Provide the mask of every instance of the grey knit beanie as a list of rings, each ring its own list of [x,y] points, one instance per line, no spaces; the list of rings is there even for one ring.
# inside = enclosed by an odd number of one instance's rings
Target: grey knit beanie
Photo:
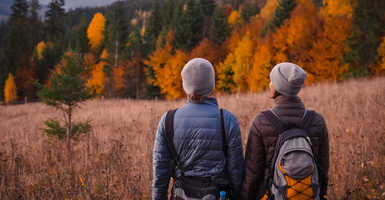
[[[215,74],[214,69],[212,65],[208,60],[200,58],[194,58],[187,63],[184,67],[181,73],[182,78],[183,82],[183,87],[186,93],[192,95],[196,95],[204,97],[204,96],[208,96],[214,91],[215,83]]]
[[[276,91],[286,96],[295,96],[298,94],[306,79],[306,72],[300,67],[295,64],[291,63],[282,63],[275,65],[271,72],[270,73],[270,79]]]

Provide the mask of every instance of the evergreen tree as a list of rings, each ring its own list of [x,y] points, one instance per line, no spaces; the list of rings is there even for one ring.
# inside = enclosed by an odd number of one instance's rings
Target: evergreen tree
[[[189,51],[196,45],[198,44],[203,37],[202,30],[204,23],[203,13],[199,2],[192,0],[188,0],[187,5],[186,3],[186,8],[183,12],[181,17],[180,17],[178,22],[175,27],[175,46],[184,50]]]
[[[348,51],[344,58],[345,62],[349,64],[349,76],[357,77],[369,75],[371,74],[370,65],[373,64],[376,59],[377,55],[377,50],[380,43],[381,37],[385,32],[384,26],[385,26],[384,12],[385,14],[385,2],[382,0],[373,0],[369,1],[365,0],[355,0],[353,6],[352,32],[347,40],[348,47]]]
[[[274,33],[276,29],[283,25],[284,21],[290,17],[291,12],[295,7],[297,5],[296,0],[278,0],[278,5],[275,11],[271,21],[265,26],[261,34],[262,38],[263,37],[268,33],[266,32],[270,31]]]
[[[201,4],[202,11],[205,16],[212,16],[213,13],[215,9],[216,5],[215,0],[199,0],[200,2],[200,6]]]
[[[119,1],[113,5],[110,13],[108,13],[107,18],[106,39],[106,43],[107,47],[113,58],[111,63],[115,66],[118,66],[123,54],[125,49],[128,36],[128,25],[126,13],[124,7],[124,2]]]
[[[254,16],[260,12],[260,8],[255,4],[246,3],[242,6],[241,15],[242,19],[247,22],[249,21],[250,17]]]
[[[65,1],[63,0],[52,0],[49,4],[49,8],[47,12],[45,13],[46,19],[45,24],[46,22],[46,32],[48,40],[53,41],[60,39],[64,39],[62,38],[65,33],[65,11],[63,7],[65,5]]]
[[[0,89],[3,91],[4,83],[9,73],[15,74],[18,68],[29,65],[30,57],[34,48],[29,28],[28,10],[29,6],[26,0],[15,0],[13,5],[11,7],[12,13],[8,22],[7,29],[8,29],[4,36],[4,39],[2,45],[0,61],[1,65],[0,74]]]
[[[30,29],[30,33],[32,37],[32,45],[34,46],[41,40],[42,32],[42,23],[41,23],[39,15],[40,5],[38,0],[31,0],[30,3],[30,25],[29,23]]]
[[[154,50],[155,46],[155,43],[162,29],[162,20],[159,0],[155,0],[152,11],[147,24],[145,34],[144,32],[145,48],[145,54],[146,54]]]
[[[230,33],[230,29],[228,24],[227,22],[227,18],[222,7],[217,7],[214,12],[212,19],[212,21],[210,33],[209,38],[214,42],[219,45],[223,43]]]
[[[83,78],[84,68],[82,56],[73,52],[71,52],[66,54],[63,58],[65,65],[55,72],[50,80],[49,86],[42,87],[40,84],[41,89],[38,93],[39,96],[45,104],[52,106],[64,113],[64,126],[61,125],[61,122],[55,119],[50,119],[45,122],[46,126],[45,133],[50,136],[55,136],[60,139],[64,139],[66,140],[68,156],[69,160],[68,161],[69,166],[71,166],[71,159],[72,155],[71,140],[81,134],[88,133],[91,128],[89,122],[83,123],[73,123],[73,111],[78,108],[80,103],[92,97],[90,90],[85,85],[86,80]]]

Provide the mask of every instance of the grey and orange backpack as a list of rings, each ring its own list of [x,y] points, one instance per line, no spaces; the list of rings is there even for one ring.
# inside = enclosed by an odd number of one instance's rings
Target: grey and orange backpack
[[[275,150],[270,170],[270,176],[267,185],[268,193],[261,199],[276,200],[319,200],[320,191],[319,180],[319,175],[316,160],[313,153],[311,140],[307,132],[307,130],[314,117],[315,113],[314,111],[305,110],[302,123],[296,124],[290,124],[281,120],[273,110],[263,111],[264,116],[268,119],[278,133]]]

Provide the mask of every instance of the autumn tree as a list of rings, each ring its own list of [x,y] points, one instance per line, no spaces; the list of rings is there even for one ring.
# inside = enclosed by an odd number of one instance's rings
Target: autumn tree
[[[173,50],[172,43],[173,38],[174,36],[173,32],[169,32],[166,38],[166,42],[163,47],[162,44],[162,38],[160,37],[158,38],[157,43],[157,47],[155,51],[151,54],[147,60],[144,60],[144,64],[148,66],[146,69],[147,81],[150,86],[150,89],[155,90],[155,94],[157,89],[158,89],[160,93],[160,89],[156,83],[156,81],[161,74],[161,70],[167,61],[171,58],[171,54]]]
[[[375,71],[377,75],[384,75],[385,73],[385,35],[382,39],[382,41],[378,49],[378,53],[379,59],[378,65],[373,66],[373,70]]]
[[[271,21],[267,24],[266,25],[262,33],[260,34],[263,36],[265,36],[268,31],[269,31],[274,33],[276,29],[280,27],[284,22],[286,19],[290,18],[290,14],[292,10],[296,7],[297,1],[298,0],[278,0],[278,4],[276,8],[275,9],[274,14],[272,17]]]
[[[45,50],[47,47],[46,43],[44,41],[40,41],[42,42],[39,42],[36,48],[36,50],[37,58],[40,60],[44,59],[43,58],[43,54]]]
[[[347,72],[348,66],[347,64],[343,62],[343,57],[347,50],[347,47],[345,41],[349,34],[350,33],[351,25],[352,7],[348,0],[328,0],[324,2],[324,7],[322,7],[320,12],[322,19],[322,26],[315,41],[313,43],[313,47],[309,53],[310,59],[308,63],[306,63],[309,76],[308,80],[312,82],[324,80],[338,81],[343,79],[343,74]]]
[[[102,93],[105,86],[106,80],[106,76],[104,72],[104,69],[107,64],[106,59],[107,61],[108,55],[107,51],[108,50],[104,49],[100,57],[99,62],[93,64],[94,61],[88,61],[91,66],[91,75],[89,79],[87,80],[86,85],[90,90],[91,93],[95,92],[98,96],[99,95]]]
[[[91,49],[92,50],[96,51],[100,46],[102,43],[104,39],[105,21],[105,19],[102,13],[96,13],[93,18],[87,30],[87,34],[89,41],[89,42]]]
[[[266,38],[265,41],[261,42],[258,46],[255,52],[253,59],[253,64],[252,68],[247,76],[247,81],[249,88],[250,91],[260,91],[268,87],[270,80],[269,76],[271,69],[272,69],[274,64],[273,59],[273,54],[270,43]]]
[[[254,45],[253,41],[250,38],[249,34],[246,34],[239,43],[237,48],[235,49],[234,54],[235,59],[233,64],[232,66],[234,74],[234,81],[237,85],[238,89],[241,91],[245,91],[248,89],[248,85],[246,80],[247,76],[248,75],[253,63]]]
[[[167,100],[168,99],[176,99],[180,98],[184,96],[184,92],[182,86],[181,72],[185,64],[187,63],[188,59],[184,52],[178,50],[174,53],[176,54],[168,60],[165,65],[161,72],[162,75],[158,77],[156,84],[160,87],[161,91],[162,94],[166,95]]]
[[[228,24],[229,24],[233,27],[237,25],[238,24],[240,24],[241,16],[240,17],[240,12],[236,10],[233,10],[229,16],[228,19]]]
[[[14,77],[11,73],[9,73],[8,78],[5,83],[4,91],[4,95],[5,101],[6,103],[10,103],[17,100],[17,90]]]
[[[196,57],[204,58],[208,60],[215,66],[226,57],[226,52],[223,48],[223,47],[218,45],[206,38],[202,40],[199,45],[190,52],[190,58],[198,58]]]
[[[223,62],[219,63],[216,69],[218,81],[217,80],[216,88],[220,91],[230,93],[236,90],[237,86],[234,80],[234,74],[233,67],[232,67],[235,63],[235,58],[234,54],[230,52],[227,56],[226,58]]]

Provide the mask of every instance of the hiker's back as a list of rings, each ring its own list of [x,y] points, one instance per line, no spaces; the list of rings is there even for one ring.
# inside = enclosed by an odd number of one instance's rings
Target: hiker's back
[[[190,103],[178,109],[175,114],[174,123],[174,142],[175,148],[179,156],[179,160],[185,176],[202,177],[209,177],[214,176],[221,179],[220,181],[228,181],[221,177],[217,177],[223,170],[225,166],[225,156],[223,150],[223,143],[221,131],[221,126],[219,110],[214,99],[206,99],[205,103],[199,104]],[[227,112],[224,114],[231,114]]]

